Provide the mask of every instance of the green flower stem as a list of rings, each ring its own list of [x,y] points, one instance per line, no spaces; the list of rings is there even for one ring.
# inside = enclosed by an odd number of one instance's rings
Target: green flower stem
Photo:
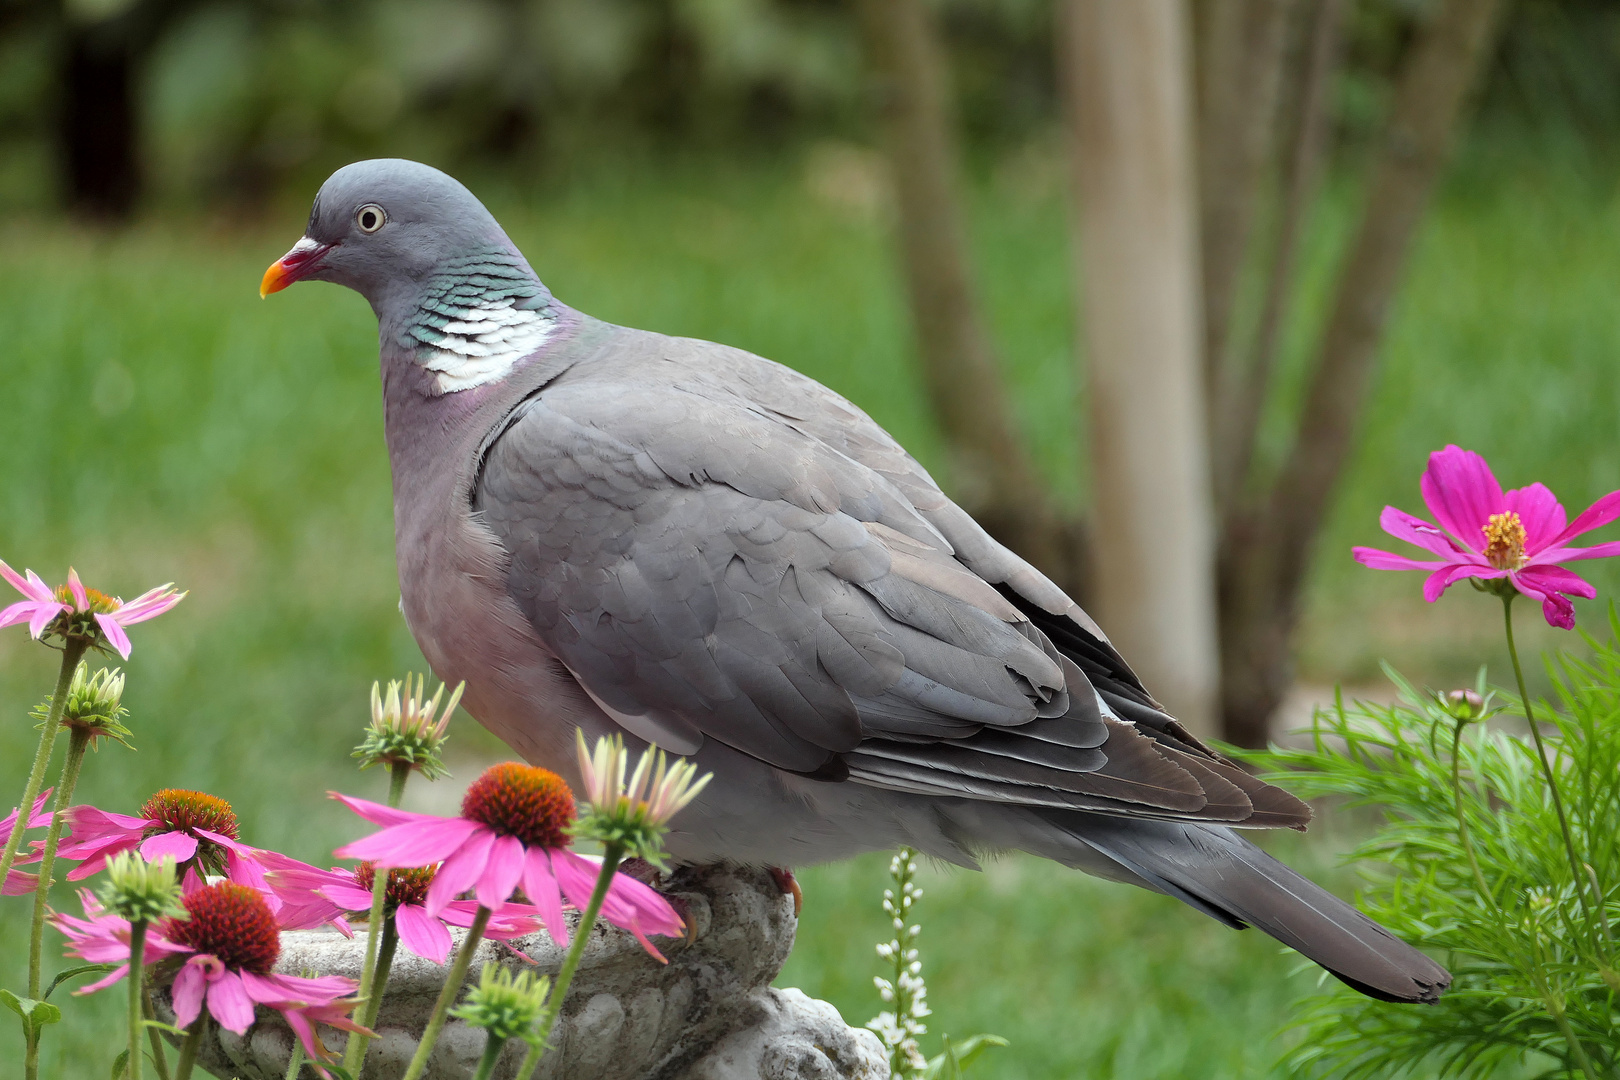
[[[155,1067],[160,1080],[172,1080],[168,1065],[164,1042],[157,1028],[149,1026],[146,1029]],[[142,979],[142,1015],[145,1020],[156,1020],[149,986]]]
[[[391,966],[399,939],[396,921],[391,917],[385,920],[378,955],[372,995],[365,1001],[362,1025],[374,1030],[391,972]]]
[[[145,920],[131,922],[130,961],[128,984],[128,1043],[127,1080],[141,1080],[143,1054],[140,1043],[140,1033],[144,1027],[143,1018],[144,979],[143,975],[144,947],[148,924]]]
[[[362,1003],[361,1008],[368,1017],[363,1026],[370,1028],[380,1006],[381,986],[375,986],[380,981],[386,984],[387,970],[384,964],[392,965],[392,950],[385,961],[380,951],[380,940],[385,934],[383,923],[387,923],[387,931],[393,931],[393,919],[384,920],[388,872],[374,870],[372,900],[369,913],[365,956],[361,971],[361,981],[357,993]],[[357,1078],[361,1074],[368,1037],[359,1033],[350,1033],[342,1066]],[[393,809],[398,807],[412,768],[408,762],[394,761],[390,767],[390,786],[386,804]]]
[[[294,1037],[293,1049],[288,1068],[285,1074],[285,1080],[297,1080],[305,1059],[301,1041]]]
[[[1494,894],[1487,884],[1478,860],[1464,812],[1460,774],[1460,745],[1462,732],[1468,721],[1455,720],[1452,756],[1452,780],[1454,796],[1454,806],[1459,834],[1479,892],[1494,910],[1501,913]]]
[[[608,843],[604,847],[601,869],[591,897],[579,923],[561,969],[553,984],[528,1052],[516,1075],[516,1080],[530,1080],[538,1066],[574,975],[580,962],[617,868],[626,853],[623,845]]]
[[[480,904],[466,936],[456,954],[423,1034],[403,1080],[418,1080],[425,1071],[433,1048],[446,1021],[447,1015],[462,986],[474,955],[492,914],[491,910]]]
[[[175,1080],[189,1080],[199,1051],[203,1034],[208,1022],[208,1015],[205,1008],[193,1022],[186,1034],[181,1046],[180,1053],[175,1072]]]
[[[12,867],[48,765],[73,675],[88,645],[86,641],[69,638],[63,647],[60,671],[22,801],[19,805],[19,814],[0,858],[0,881]]]
[[[65,812],[69,805],[77,782],[85,752],[93,735],[87,728],[74,727],[71,731],[69,748],[55,794],[55,803],[38,870],[38,880],[35,892],[29,955],[29,996],[38,999],[41,985],[42,942],[55,856],[61,833]],[[131,1080],[138,1080],[132,1073]]]
[[[1534,716],[1514,638],[1511,607],[1515,593],[1503,596],[1504,620],[1507,644],[1526,719],[1536,747],[1536,759],[1547,782],[1552,802],[1555,809],[1572,872],[1574,888],[1588,916],[1591,912],[1587,901],[1582,862],[1577,855],[1561,796],[1538,724]]]
[[[1549,994],[1544,999],[1574,1058],[1577,1065],[1589,1080],[1602,1080],[1569,1022],[1562,1006]]]
[[[487,1039],[486,1047],[473,1080],[489,1080],[498,1061],[505,1044],[506,1040],[498,1039],[492,1035]]]

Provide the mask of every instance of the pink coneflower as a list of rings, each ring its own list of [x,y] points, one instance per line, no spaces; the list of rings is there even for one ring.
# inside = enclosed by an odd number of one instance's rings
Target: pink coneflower
[[[376,870],[367,862],[353,870],[338,868],[323,870],[276,853],[260,852],[270,888],[283,904],[276,915],[285,929],[306,929],[331,924],[349,935],[348,915],[369,913]],[[453,900],[436,915],[429,915],[424,904],[436,871],[434,867],[387,870],[385,915],[393,916],[400,941],[415,954],[443,965],[453,944],[448,927],[471,927],[479,904],[473,901]],[[483,936],[508,941],[534,933],[540,926],[538,910],[527,905],[507,903],[490,918]]]
[[[186,596],[168,584],[148,590],[129,603],[83,585],[74,569],[70,569],[66,584],[52,590],[31,569],[22,577],[0,560],[0,575],[27,598],[0,610],[0,627],[27,622],[31,637],[38,639],[48,632],[67,638],[98,640],[103,637],[124,659],[128,660],[132,647],[124,628],[162,615]]]
[[[79,894],[85,917],[81,918],[65,913],[52,914],[51,921],[69,940],[68,954],[95,963],[118,965],[99,980],[76,990],[74,994],[88,994],[105,988],[121,980],[128,973],[131,944],[131,924],[127,919],[105,912],[102,905],[88,889],[81,889]],[[144,941],[143,964],[151,964],[172,956],[183,954],[186,950],[163,939],[159,934],[149,932]]]
[[[1574,624],[1572,597],[1593,598],[1596,590],[1582,578],[1557,564],[1620,554],[1620,541],[1583,548],[1569,546],[1571,540],[1620,518],[1620,490],[1604,496],[1567,524],[1565,509],[1540,482],[1504,493],[1483,457],[1452,445],[1432,454],[1421,481],[1422,496],[1439,526],[1386,505],[1379,521],[1385,532],[1441,557],[1436,560],[1419,560],[1365,547],[1352,549],[1360,563],[1375,569],[1432,571],[1424,584],[1424,599],[1434,603],[1450,585],[1466,578],[1505,581],[1518,592],[1540,601],[1548,624],[1569,630]]]
[[[553,939],[566,945],[569,933],[561,912],[563,896],[583,910],[591,896],[601,864],[570,851],[568,830],[576,815],[571,791],[561,777],[542,768],[509,762],[490,768],[469,786],[462,803],[462,816],[449,818],[409,812],[333,793],[360,816],[386,828],[336,851],[339,857],[368,860],[380,868],[413,867],[442,862],[422,904],[427,914],[438,915],[458,895],[470,889],[481,906],[495,912],[520,885]],[[649,887],[622,874],[616,876],[601,914],[636,936],[653,956],[662,958],[646,935],[678,936],[683,924],[666,900]]]
[[[11,896],[32,893],[37,885],[37,875],[15,870],[7,870],[4,882],[0,884],[0,895]],[[54,789],[47,789],[37,797],[25,828],[38,828],[49,825],[51,815],[41,811]],[[0,837],[9,837],[18,820],[20,809],[14,808],[10,814],[0,820]]]
[[[205,793],[180,789],[163,789],[147,800],[137,816],[110,813],[88,805],[71,806],[65,814],[71,831],[59,851],[57,857],[84,861],[67,875],[68,880],[80,880],[101,870],[111,856],[125,850],[136,850],[149,862],[165,854],[173,855],[182,870],[187,891],[197,888],[208,874],[223,874],[232,880],[259,889],[267,888],[254,849],[238,842],[237,818],[227,801]]]

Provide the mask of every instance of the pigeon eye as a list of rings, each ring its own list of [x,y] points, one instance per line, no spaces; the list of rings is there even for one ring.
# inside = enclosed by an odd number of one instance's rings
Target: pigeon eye
[[[368,234],[377,232],[387,221],[386,211],[380,206],[376,204],[366,204],[357,210],[355,219],[356,223],[361,230]]]

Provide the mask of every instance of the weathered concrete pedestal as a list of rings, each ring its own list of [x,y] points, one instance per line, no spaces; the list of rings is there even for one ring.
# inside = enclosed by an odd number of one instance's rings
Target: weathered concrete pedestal
[[[629,934],[600,926],[594,931],[537,1077],[552,1080],[887,1080],[887,1058],[875,1034],[847,1026],[833,1007],[797,991],[769,987],[791,950],[796,923],[791,902],[767,872],[729,867],[676,871],[665,893],[683,904],[695,931],[691,941],[654,940],[670,963],[658,965]],[[402,1077],[439,991],[445,969],[399,949],[363,1075],[368,1080],[397,1080]],[[262,1010],[245,1037],[212,1028],[198,1062],[216,1076],[244,1080],[281,1080],[286,1073],[294,1038],[278,1014]],[[333,931],[286,932],[278,971],[291,974],[338,974],[358,979],[364,948],[363,935],[350,941]],[[484,1046],[484,1034],[452,1019],[441,1036],[426,1075],[429,1080],[466,1080],[473,1075]],[[565,952],[543,933],[515,942],[547,974],[559,971]],[[483,963],[528,966],[504,945],[486,941],[480,946],[469,982]],[[515,1040],[506,1049],[496,1077],[512,1077],[526,1048]],[[324,1030],[334,1051],[341,1052],[342,1033]]]

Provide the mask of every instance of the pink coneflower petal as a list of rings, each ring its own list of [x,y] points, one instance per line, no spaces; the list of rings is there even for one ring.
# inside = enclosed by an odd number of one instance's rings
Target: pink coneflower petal
[[[1380,524],[1384,531],[1390,535],[1436,554],[1449,561],[1454,561],[1460,557],[1479,559],[1482,563],[1484,558],[1461,548],[1441,530],[1431,523],[1400,510],[1393,506],[1386,506],[1380,516]]]
[[[445,859],[430,885],[424,905],[429,914],[436,915],[459,894],[477,885],[487,864],[490,851],[496,838],[494,833],[485,827],[469,822],[473,829],[465,842]],[[379,869],[384,865],[374,860]]]
[[[37,604],[31,615],[29,623],[29,632],[31,637],[37,639],[41,637],[47,625],[61,612],[71,610],[67,604]]]
[[[1353,557],[1360,563],[1373,569],[1390,570],[1411,570],[1415,569],[1434,570],[1456,564],[1448,561],[1431,561],[1417,560],[1376,549],[1358,546],[1352,549]]]
[[[7,896],[26,895],[36,891],[38,880],[37,874],[16,870],[9,870],[4,880],[0,885],[0,895]]]
[[[198,846],[198,838],[179,830],[159,833],[143,841],[139,847],[140,855],[148,862],[155,862],[164,855],[172,855],[177,863],[183,863],[195,856]]]
[[[0,559],[0,577],[28,599],[38,602],[55,602],[54,593],[32,570],[28,570],[26,578],[17,574],[7,563]]]
[[[1489,467],[1479,454],[1450,445],[1432,455],[1419,484],[1423,498],[1438,523],[1469,549],[1479,553],[1483,548],[1483,530],[1491,514],[1502,510],[1503,492]]]
[[[85,588],[75,569],[70,567],[67,579],[67,584],[75,602],[75,609],[80,612],[87,611],[90,606]]]
[[[209,1011],[221,1026],[237,1034],[244,1034],[253,1023],[254,1015],[254,1004],[244,987],[241,973],[226,969],[208,986],[207,999]]]
[[[486,865],[476,884],[476,898],[481,905],[493,911],[498,910],[512,894],[521,879],[524,861],[525,849],[522,842],[512,836],[497,836],[491,846]]]
[[[318,893],[346,911],[369,911],[372,894],[356,885],[336,883],[321,886]]]
[[[154,618],[170,610],[186,597],[189,593],[172,591],[172,582],[149,590],[126,604],[122,604],[114,614],[118,622],[125,626],[137,624]]]
[[[139,836],[133,836],[107,842],[66,875],[68,881],[78,881],[93,875],[103,869],[111,857],[122,852],[135,849],[139,843]],[[58,853],[65,858],[77,858],[81,856],[70,856],[62,852]]]
[[[124,660],[128,660],[132,650],[132,645],[122,626],[114,615],[105,613],[96,613],[94,617],[108,641]]]
[[[338,857],[365,860],[384,868],[405,868],[430,865],[444,860],[457,851],[474,834],[484,829],[478,823],[458,818],[443,818],[421,815],[424,821],[393,826],[339,848],[335,853]]]
[[[52,815],[43,809],[54,789],[54,787],[42,791],[34,802],[26,828],[42,827],[48,824]],[[0,820],[0,836],[8,837],[19,816],[20,808],[14,807],[10,813]]]
[[[387,827],[435,822],[447,820],[436,815],[424,814],[401,810],[367,800],[348,796],[338,792],[329,792],[329,797],[341,802],[352,811],[369,822]]]
[[[125,962],[106,974],[103,978],[74,990],[75,995],[86,995],[106,988],[118,982],[128,974],[129,964]]]
[[[603,917],[615,924],[631,930],[651,950],[640,931],[678,937],[684,926],[669,902],[649,886],[623,873],[616,873],[603,905]],[[564,865],[574,876],[572,886],[577,889],[587,882],[592,889],[600,869],[600,859],[567,851],[553,853],[553,865],[571,898],[570,884],[564,877]]]
[[[444,964],[452,944],[452,938],[444,923],[435,917],[431,917],[421,905],[408,904],[399,906],[395,915],[395,924],[401,942],[415,954],[439,964]]]
[[[176,975],[171,988],[172,1005],[175,1013],[176,1025],[182,1028],[189,1028],[199,1015],[207,988],[207,981],[202,970],[194,962],[186,962]]]
[[[558,945],[567,946],[570,938],[567,922],[564,917],[559,886],[553,870],[549,852],[544,849],[535,848],[526,851],[522,881],[523,890],[548,933]]]

